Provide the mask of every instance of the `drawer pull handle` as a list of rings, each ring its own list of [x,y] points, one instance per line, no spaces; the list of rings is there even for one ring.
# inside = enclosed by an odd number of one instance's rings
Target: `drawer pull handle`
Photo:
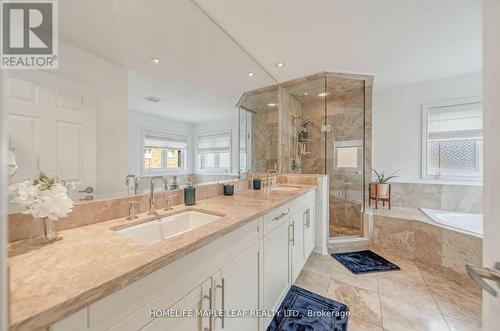
[[[209,312],[213,311],[212,293],[212,288],[210,288],[208,296],[207,294],[204,295],[202,300],[208,300],[209,304]],[[210,316],[209,321],[209,326],[207,329],[206,325],[203,330],[204,331],[212,331],[212,319]]]
[[[274,217],[272,220],[273,222],[276,221],[277,221],[283,218],[288,215],[289,211],[288,209],[286,212],[282,212],[279,216]]]
[[[222,296],[221,309],[222,311],[221,316],[216,316],[220,318],[221,318],[221,328],[224,329],[225,319],[225,280],[223,276],[221,280],[221,285],[216,285],[216,289],[221,289],[221,298]]]

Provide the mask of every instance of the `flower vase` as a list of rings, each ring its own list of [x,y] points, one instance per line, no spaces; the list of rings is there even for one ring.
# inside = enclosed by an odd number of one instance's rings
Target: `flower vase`
[[[34,219],[32,223],[31,231],[30,236],[30,245],[39,245],[48,243],[57,240],[57,233],[55,229],[54,221],[46,217],[47,218]]]

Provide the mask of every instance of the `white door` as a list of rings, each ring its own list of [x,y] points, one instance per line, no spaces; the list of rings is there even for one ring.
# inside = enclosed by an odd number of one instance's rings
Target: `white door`
[[[500,40],[500,0],[484,0],[483,4],[484,40],[483,46],[484,62],[484,126],[485,130],[484,141],[484,230],[483,253],[483,266],[490,268],[496,263],[500,261],[500,209],[498,205],[500,198],[500,152],[498,144],[500,140]],[[500,288],[493,282],[488,283],[498,292],[496,298],[483,290],[483,327],[484,331],[499,330],[500,326]]]
[[[96,94],[92,89],[85,85],[47,72],[34,70],[12,73],[8,73],[6,81],[7,110],[7,123],[10,146],[14,148],[19,169],[12,179],[13,183],[27,177],[31,177],[42,171],[49,175],[57,175],[68,184],[73,183],[76,187],[76,191],[89,186],[95,188],[96,184]]]
[[[220,277],[214,277],[215,284],[214,288],[215,294],[214,296],[215,300],[214,308],[223,310],[227,313],[239,311],[247,313],[242,317],[237,313],[232,316],[224,316],[215,320],[215,330],[259,331],[259,318],[248,316],[251,311],[256,311],[259,307],[259,243],[255,245],[237,258],[221,270]]]
[[[264,294],[263,303],[264,309],[277,309],[280,302],[284,296],[288,288],[289,282],[289,221],[282,224],[269,233],[263,240],[263,280]]]
[[[305,213],[305,209],[301,209],[296,211],[292,217],[292,223],[290,236],[291,240],[290,244],[291,246],[290,258],[291,266],[291,284],[293,284],[297,278],[302,268],[305,261],[304,258],[304,235]]]
[[[141,330],[154,331],[197,331],[212,330],[209,313],[211,297],[211,279],[209,279],[200,286],[196,288],[170,308],[167,310],[174,312],[178,312],[179,316],[177,317],[160,317],[156,319]],[[208,315],[200,314],[196,314],[196,312],[201,312],[206,311]],[[188,315],[192,313],[192,317]]]

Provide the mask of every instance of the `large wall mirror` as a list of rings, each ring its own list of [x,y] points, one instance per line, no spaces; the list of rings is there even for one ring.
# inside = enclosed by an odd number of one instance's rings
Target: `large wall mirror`
[[[181,187],[188,175],[198,184],[236,178],[239,172],[252,167],[266,167],[274,155],[253,155],[254,164],[246,164],[246,154],[239,151],[245,133],[240,132],[240,106],[238,102],[246,91],[252,91],[277,83],[193,2],[184,0],[154,1],[66,0],[59,2],[59,68],[55,70],[30,70],[9,72],[7,76],[7,99],[10,156],[15,158],[18,169],[9,179],[13,183],[42,172],[58,176],[67,183],[75,202],[141,193],[149,189],[150,176],[168,176],[169,188],[175,188],[174,176]],[[252,101],[250,95],[247,107],[255,117],[255,125],[260,121],[260,110],[277,101]],[[264,127],[268,135],[277,131]],[[251,150],[248,162],[252,162]]]

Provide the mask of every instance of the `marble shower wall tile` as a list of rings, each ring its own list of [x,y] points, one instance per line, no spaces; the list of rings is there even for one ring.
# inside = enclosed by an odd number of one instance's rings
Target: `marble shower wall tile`
[[[60,231],[101,222],[108,220],[127,216],[129,212],[129,206],[132,201],[138,201],[137,213],[141,213],[149,210],[149,194],[142,194],[114,199],[75,203],[73,210],[66,218],[62,218],[55,222],[56,231]],[[9,242],[25,239],[29,237],[31,225],[33,218],[20,212],[8,213],[9,226],[8,231]],[[211,198],[223,194],[223,184],[209,184],[207,185],[201,185],[196,187],[196,199],[199,200]],[[183,189],[164,192],[156,192],[156,209],[166,205],[166,196],[172,196],[173,205],[184,204]],[[235,181],[235,191],[238,192],[248,189],[249,181]]]
[[[450,211],[454,211],[468,213],[482,213],[482,186],[464,185],[429,184],[417,183],[398,183],[391,183],[391,189],[393,202],[391,203],[395,206],[417,208],[426,208]]]

